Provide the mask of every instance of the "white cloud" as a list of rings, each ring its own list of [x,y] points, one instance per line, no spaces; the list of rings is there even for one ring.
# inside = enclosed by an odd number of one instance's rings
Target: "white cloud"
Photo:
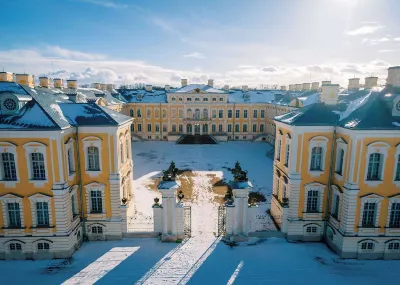
[[[191,53],[183,55],[183,57],[192,58],[196,58],[200,59],[204,58],[204,55],[198,52],[191,52]]]
[[[100,6],[107,8],[119,9],[126,8],[129,6],[125,4],[120,4],[114,1],[104,0],[82,0],[80,1],[84,2]]]
[[[46,46],[45,48],[45,52],[50,56],[65,58],[73,59],[96,60],[100,60],[105,59],[105,56],[100,54],[92,53],[87,53],[79,51],[71,50],[59,47],[60,46]]]
[[[366,25],[356,29],[345,32],[346,35],[353,36],[363,35],[372,34],[381,29],[385,27],[384,26],[376,24],[374,25]]]
[[[399,52],[400,50],[400,49],[383,49],[378,51],[381,53],[386,53]]]

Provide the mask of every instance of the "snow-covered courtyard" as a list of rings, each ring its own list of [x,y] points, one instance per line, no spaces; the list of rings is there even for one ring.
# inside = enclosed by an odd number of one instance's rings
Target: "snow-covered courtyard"
[[[21,261],[0,261],[1,284],[23,284],[28,281],[34,284],[198,284],[321,284],[376,284],[397,278],[396,268],[400,267],[400,261],[369,261],[341,260],[322,243],[288,243],[284,238],[251,239],[250,242],[231,247],[223,243],[220,237],[215,236],[219,194],[214,192],[213,183],[218,180],[227,181],[232,178],[228,168],[234,166],[235,161],[239,161],[244,170],[248,170],[248,175],[254,186],[254,191],[263,192],[268,202],[271,195],[272,177],[272,161],[265,155],[272,147],[264,143],[238,142],[223,143],[216,145],[180,145],[164,142],[138,142],[133,144],[134,179],[133,188],[136,210],[145,215],[151,215],[154,196],[160,196],[155,189],[154,185],[162,170],[166,170],[173,159],[178,169],[186,169],[187,173],[178,177],[190,190],[190,199],[184,198],[184,204],[192,207],[192,237],[181,243],[161,243],[157,238],[137,239],[125,239],[118,241],[96,242],[84,243],[72,258],[63,260]],[[264,206],[259,208],[262,214],[268,206],[267,202]]]

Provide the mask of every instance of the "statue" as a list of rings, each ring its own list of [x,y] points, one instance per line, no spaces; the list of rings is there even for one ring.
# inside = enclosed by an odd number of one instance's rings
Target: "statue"
[[[179,170],[175,167],[175,165],[174,161],[172,161],[168,169],[163,171],[163,178],[162,176],[163,181],[174,181],[177,174]]]
[[[244,182],[248,181],[247,172],[247,170],[242,170],[242,169],[238,161],[235,164],[235,168],[231,169],[230,170],[233,175],[235,183],[236,182]]]

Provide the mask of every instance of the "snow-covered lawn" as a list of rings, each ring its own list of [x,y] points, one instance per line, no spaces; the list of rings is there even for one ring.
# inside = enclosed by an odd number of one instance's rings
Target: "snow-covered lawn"
[[[220,242],[212,245],[214,248],[198,267],[194,266],[189,280],[183,279],[189,284],[244,284],[286,284],[290,285],[297,284],[351,285],[358,284],[368,285],[383,284],[395,284],[398,279],[398,268],[400,268],[400,261],[372,261],[340,260],[321,243],[289,243],[282,239],[271,238],[257,245],[250,246],[243,244],[232,248]],[[67,280],[74,281],[78,275],[82,283],[75,284],[108,284],[134,284],[140,280],[149,283],[151,274],[167,262],[172,259],[176,250],[186,245],[162,243],[155,239],[125,239],[120,241],[96,242],[84,243],[80,250],[74,254],[72,261],[55,260],[31,261],[0,261],[1,284],[61,284]],[[179,265],[174,268],[172,263],[170,269],[179,272]],[[173,274],[164,271],[166,279]],[[124,253],[120,248],[132,248]]]

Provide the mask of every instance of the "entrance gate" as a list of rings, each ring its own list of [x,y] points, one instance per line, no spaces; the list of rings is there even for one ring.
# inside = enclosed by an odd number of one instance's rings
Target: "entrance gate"
[[[184,226],[183,228],[184,234],[186,238],[190,238],[191,236],[191,206],[184,206],[183,217],[184,222]]]
[[[222,236],[226,234],[226,207],[224,206],[219,206],[218,209],[218,215],[217,236]]]

